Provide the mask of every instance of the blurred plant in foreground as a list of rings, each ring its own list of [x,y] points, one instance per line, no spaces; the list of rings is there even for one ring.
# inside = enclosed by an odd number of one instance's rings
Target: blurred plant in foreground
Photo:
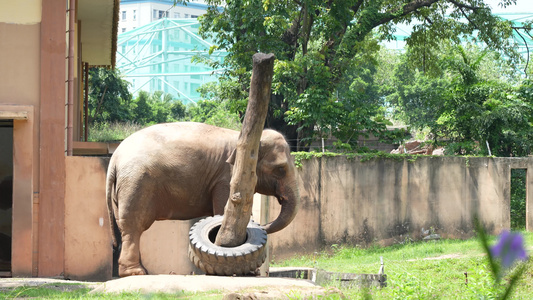
[[[509,275],[507,280],[508,284],[504,292],[498,299],[507,299],[510,295],[514,286],[520,277],[524,272],[526,268],[528,259],[525,249],[522,235],[519,233],[515,233],[504,230],[500,235],[498,241],[494,246],[490,247],[488,241],[485,231],[476,217],[475,220],[475,226],[480,240],[488,258],[490,269],[494,277],[495,283],[497,285],[501,284],[502,279],[505,275]]]

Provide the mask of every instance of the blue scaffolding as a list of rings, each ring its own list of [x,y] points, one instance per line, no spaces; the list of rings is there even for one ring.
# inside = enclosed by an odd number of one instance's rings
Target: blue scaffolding
[[[117,43],[117,61],[116,66],[131,84],[130,90],[135,96],[141,89],[150,92],[161,91],[169,94],[186,104],[198,101],[200,96],[197,90],[202,84],[217,80],[218,76],[225,70],[222,69],[214,69],[205,63],[193,62],[192,57],[197,56],[221,63],[227,54],[225,51],[215,50],[209,55],[210,50],[214,47],[210,41],[203,39],[198,35],[199,23],[196,19],[170,19],[164,18],[119,35]]]

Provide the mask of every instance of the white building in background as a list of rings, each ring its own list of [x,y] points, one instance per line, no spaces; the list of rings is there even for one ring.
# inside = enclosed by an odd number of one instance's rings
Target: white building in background
[[[175,0],[121,0],[120,4],[117,49],[117,61],[116,66],[131,84],[129,89],[135,97],[141,90],[151,93],[158,91],[170,94],[176,99],[185,103],[194,103],[200,99],[198,88],[203,84],[217,80],[223,69],[215,69],[204,63],[192,62],[193,56],[200,56],[221,63],[227,54],[225,51],[216,50],[209,54],[212,45],[211,41],[202,39],[198,34],[200,24],[196,18],[207,11],[208,5],[202,0],[191,0],[186,4],[174,4]]]
[[[191,0],[186,4],[179,4],[174,5],[174,0],[120,0],[119,24],[118,33],[123,33],[127,31],[132,30],[163,18],[173,19],[190,18],[196,18],[205,13],[208,7],[203,0]]]
[[[198,90],[203,84],[217,80],[225,69],[215,69],[206,63],[193,61],[193,57],[200,57],[222,63],[227,54],[225,51],[217,49],[211,52],[213,44],[210,40],[201,38],[198,34],[200,25],[197,19],[190,18],[186,19],[182,18],[178,19],[163,18],[118,35],[116,68],[120,70],[122,76],[131,83],[129,90],[135,97],[140,90],[151,93],[161,91],[186,104],[195,103],[201,98]]]

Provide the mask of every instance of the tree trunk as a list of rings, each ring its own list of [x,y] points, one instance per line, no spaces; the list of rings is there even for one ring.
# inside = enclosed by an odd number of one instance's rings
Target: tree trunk
[[[256,170],[259,148],[259,144],[267,113],[270,97],[273,72],[274,55],[258,53],[253,56],[253,68],[249,96],[249,100],[243,125],[237,144],[236,151],[233,155],[234,163],[232,177],[230,184],[230,195],[225,208],[222,224],[215,241],[216,246],[233,247],[241,245],[246,241],[246,229],[250,218],[257,179]]]

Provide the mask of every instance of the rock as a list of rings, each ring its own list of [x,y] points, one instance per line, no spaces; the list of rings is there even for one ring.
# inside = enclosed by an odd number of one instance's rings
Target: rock
[[[444,154],[445,149],[442,147],[440,147],[434,150],[432,155],[441,156],[445,155]]]
[[[254,300],[261,299],[254,294],[249,293],[245,294],[233,293],[228,294],[224,295],[223,300]]]
[[[423,238],[423,240],[439,240],[441,238],[439,234],[431,234]]]
[[[420,141],[415,140],[415,141],[406,142],[405,144],[399,146],[398,149],[395,149],[390,152],[392,154],[400,154],[405,153],[409,154],[436,155],[444,155],[442,154],[434,154],[438,149],[434,150],[432,144],[430,143],[424,143]],[[442,152],[443,154],[443,149]]]

